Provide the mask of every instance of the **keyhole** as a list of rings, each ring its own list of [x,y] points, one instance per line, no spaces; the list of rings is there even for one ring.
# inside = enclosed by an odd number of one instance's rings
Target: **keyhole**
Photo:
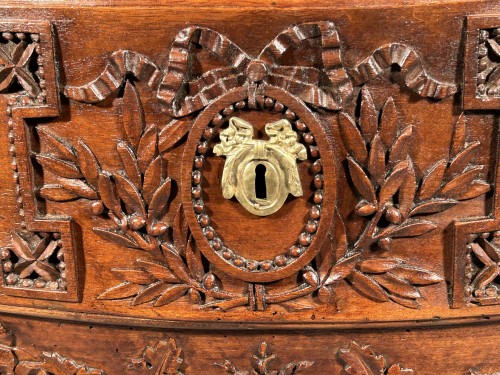
[[[258,164],[255,169],[255,194],[256,198],[261,199],[267,199],[267,192],[265,175],[266,173],[266,169],[265,165],[261,164]]]

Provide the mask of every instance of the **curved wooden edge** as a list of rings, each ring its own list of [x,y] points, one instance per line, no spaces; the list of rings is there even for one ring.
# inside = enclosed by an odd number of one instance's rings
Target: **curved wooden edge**
[[[277,322],[234,322],[212,321],[180,321],[144,318],[109,315],[100,313],[71,312],[27,307],[0,305],[0,319],[3,314],[22,316],[35,319],[43,319],[65,321],[77,324],[96,324],[120,326],[129,326],[158,329],[209,330],[231,331],[236,330],[254,330],[293,331],[304,330],[308,331],[317,330],[342,330],[365,329],[430,328],[446,326],[454,326],[485,323],[494,323],[500,321],[500,314],[489,315],[485,314],[470,316],[446,318],[436,317],[432,318],[394,321],[360,321],[318,322],[310,321],[306,323],[299,321]]]

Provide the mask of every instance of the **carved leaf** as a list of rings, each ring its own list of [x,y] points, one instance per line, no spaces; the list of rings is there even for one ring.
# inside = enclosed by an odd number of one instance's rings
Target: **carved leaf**
[[[418,289],[413,286],[407,281],[400,277],[391,273],[390,271],[386,273],[373,275],[373,277],[381,286],[392,294],[405,298],[415,299],[421,297]]]
[[[413,164],[409,159],[409,164],[407,170],[407,174],[399,190],[398,197],[399,205],[399,209],[401,213],[403,218],[407,218],[413,205],[415,198],[417,189],[417,185],[414,166],[413,168]]]
[[[411,369],[407,369],[402,367],[398,364],[395,364],[390,367],[387,372],[387,375],[413,375],[414,373],[415,372]]]
[[[376,203],[376,198],[375,191],[370,180],[361,167],[353,158],[349,157],[347,159],[351,178],[356,188],[360,194],[364,198],[369,202]]]
[[[361,294],[369,298],[379,302],[385,302],[390,300],[387,294],[384,290],[373,278],[355,270],[347,276],[347,278],[353,287]]]
[[[43,128],[37,128],[38,133],[41,139],[41,143],[45,144],[59,157],[65,160],[72,162],[76,162],[77,160],[76,154],[70,144],[69,144],[62,139],[53,134],[47,130]]]
[[[151,301],[156,298],[164,292],[169,286],[161,281],[156,281],[140,291],[132,301],[131,304],[135,306],[136,305],[143,304]]]
[[[413,208],[410,213],[411,216],[418,215],[435,213],[443,211],[448,209],[452,207],[458,203],[458,200],[448,199],[434,199],[436,200],[431,200],[418,205]]]
[[[55,184],[47,184],[40,188],[39,192],[41,197],[45,199],[58,202],[62,202],[71,201],[79,198],[79,196],[73,194],[66,190],[63,186]]]
[[[468,165],[477,152],[478,147],[481,143],[477,141],[470,144],[464,149],[458,153],[456,157],[452,160],[448,168],[447,173],[448,175],[452,176],[462,172]]]
[[[463,191],[472,181],[478,177],[483,168],[482,166],[476,166],[459,175],[444,185],[441,190],[441,194],[446,197],[450,198],[454,197]]]
[[[466,140],[466,128],[465,115],[462,113],[457,120],[455,125],[454,132],[450,149],[450,159],[454,158],[465,146]]]
[[[191,274],[193,278],[201,282],[204,277],[205,273],[201,258],[201,253],[195,244],[193,236],[190,236],[185,250],[185,255],[187,264]]]
[[[69,178],[75,178],[77,179],[82,177],[81,173],[77,166],[73,163],[56,158],[51,155],[43,154],[37,154],[35,157],[38,162],[46,169],[58,176]]]
[[[402,260],[395,258],[373,258],[364,260],[359,263],[359,269],[364,273],[374,273],[374,274],[386,272],[402,264]]]
[[[171,179],[167,178],[162,184],[154,193],[151,199],[148,210],[148,219],[150,222],[155,219],[160,218],[164,215],[170,199],[171,187]]]
[[[459,200],[466,200],[475,198],[481,195],[485,194],[491,190],[491,186],[489,183],[479,180],[475,181],[473,181],[465,191],[459,194],[456,198]]]
[[[136,243],[134,239],[127,235],[122,233],[120,233],[111,229],[103,228],[93,228],[93,231],[99,235],[107,240],[118,244],[119,245],[131,248],[139,248],[138,244]]]
[[[157,307],[166,305],[176,300],[185,295],[190,288],[190,285],[180,284],[170,286],[170,287],[166,289],[154,303],[152,306]]]
[[[369,346],[362,346],[353,341],[347,349],[341,349],[339,352],[339,357],[344,363],[344,369],[346,373],[356,375],[383,375],[386,367],[386,362],[384,356],[376,355]]]
[[[339,114],[340,128],[339,126],[340,133],[342,137],[343,142],[349,154],[363,166],[366,162],[368,155],[365,142],[360,132],[357,127],[355,122],[350,116],[346,114],[341,112]]]
[[[431,198],[438,190],[441,186],[446,169],[447,163],[446,159],[442,159],[432,166],[425,174],[423,178],[421,186],[419,190],[419,198],[422,200],[426,200]]]
[[[178,348],[174,339],[160,341],[153,346],[146,347],[141,358],[133,360],[129,367],[133,369],[142,369],[147,370],[148,373],[154,375],[184,375],[180,372],[180,368],[183,362],[182,357],[181,359],[182,350]]]
[[[433,222],[421,220],[408,220],[402,224],[394,229],[390,233],[391,237],[413,237],[420,236],[438,227]]]
[[[191,279],[189,275],[189,272],[185,264],[179,255],[173,247],[169,244],[163,244],[162,246],[163,252],[168,263],[169,267],[174,274],[179,278],[184,281],[190,283]]]
[[[36,260],[33,255],[30,247],[26,240],[21,237],[17,232],[13,231],[11,234],[12,238],[12,246],[13,244],[12,250],[16,255],[18,258],[23,259],[32,260]]]
[[[392,294],[388,296],[392,301],[402,306],[413,309],[417,309],[419,308],[419,304],[417,299],[415,299],[400,297],[394,294]]]
[[[385,103],[381,111],[380,124],[380,129],[379,133],[382,141],[386,148],[391,147],[395,140],[397,135],[398,127],[397,111],[393,100],[391,96]]]
[[[383,182],[385,177],[386,169],[386,165],[385,158],[386,158],[384,146],[379,135],[376,134],[371,145],[370,154],[368,164],[368,170],[370,174],[372,180],[376,186],[380,186]]]
[[[150,274],[141,269],[125,269],[113,268],[112,271],[123,279],[129,282],[141,285],[149,285],[157,280]]]
[[[110,210],[115,213],[118,213],[122,211],[120,202],[116,188],[116,186],[108,174],[100,173],[98,180],[98,186],[99,194],[104,205]]]
[[[139,266],[143,267],[146,271],[152,275],[157,279],[163,281],[167,283],[178,283],[180,282],[179,278],[172,273],[167,267],[168,266],[148,261],[142,260],[138,260],[137,262]]]
[[[161,130],[159,134],[158,147],[160,154],[166,151],[174,146],[188,133],[192,126],[192,122],[189,120],[176,120],[171,121],[166,127]]]
[[[141,173],[138,166],[136,157],[133,151],[128,144],[122,141],[117,142],[117,150],[122,162],[125,173],[129,180],[133,183],[137,190],[141,190],[142,186],[142,178]]]
[[[443,278],[433,272],[414,266],[401,264],[391,269],[391,273],[400,277],[406,280],[413,285],[429,285],[437,283],[443,281]]]
[[[98,296],[97,295],[97,299],[102,300],[109,300],[124,299],[132,297],[136,295],[143,289],[142,285],[135,284],[127,282],[125,282],[111,288],[107,290],[103,293]]]
[[[188,225],[184,215],[184,213],[182,205],[179,205],[176,215],[173,222],[173,243],[179,254],[184,254],[184,250],[186,246],[188,237]]]
[[[100,173],[100,166],[95,156],[88,146],[81,140],[79,140],[76,147],[77,151],[79,167],[83,175],[88,182],[94,186],[97,186],[98,182],[98,178]]]
[[[389,176],[385,181],[381,187],[379,194],[379,201],[382,206],[387,203],[398,190],[406,177],[408,173],[408,170],[410,163],[407,159],[406,161],[399,162],[394,168]]]
[[[67,179],[62,177],[58,177],[57,180],[58,183],[71,194],[80,197],[92,200],[98,199],[99,197],[96,191],[91,187],[83,181],[78,179]]]
[[[163,161],[161,156],[157,156],[152,162],[145,171],[142,195],[146,203],[150,202],[154,193],[160,185],[162,180],[162,175]]]
[[[124,132],[127,140],[132,146],[135,151],[139,145],[139,143],[145,124],[144,113],[136,87],[127,80],[125,84],[125,87],[123,95],[123,107],[122,116]]]
[[[410,142],[411,138],[413,134],[413,127],[408,125],[398,137],[396,141],[392,147],[389,156],[389,163],[396,163],[407,158],[409,150]]]
[[[116,184],[117,190],[120,197],[130,211],[130,214],[136,213],[145,219],[146,215],[145,206],[140,194],[130,180],[119,174],[115,174],[114,177]]]
[[[359,254],[355,254],[346,258],[341,259],[333,266],[327,279],[325,280],[324,285],[330,285],[334,283],[344,279],[350,275],[354,270],[355,266],[359,259]]]
[[[374,105],[372,97],[368,89],[364,85],[361,91],[360,115],[359,122],[362,134],[366,142],[369,142],[373,139],[377,132],[378,124],[378,114]]]
[[[137,153],[138,163],[140,169],[142,173],[144,173],[152,161],[156,158],[157,154],[157,146],[158,134],[156,126],[150,126],[145,132],[141,138],[139,144]]]

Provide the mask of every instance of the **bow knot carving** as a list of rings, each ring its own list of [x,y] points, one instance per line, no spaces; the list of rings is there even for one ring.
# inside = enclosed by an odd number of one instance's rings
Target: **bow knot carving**
[[[341,61],[340,44],[338,34],[332,21],[306,23],[290,27],[281,33],[263,49],[257,58],[252,58],[225,36],[208,28],[196,27],[188,27],[178,33],[173,44],[164,76],[158,92],[158,97],[166,106],[168,112],[175,117],[181,117],[202,109],[212,101],[234,88],[245,86],[249,89],[249,98],[260,95],[266,86],[274,86],[288,91],[310,105],[332,110],[340,110],[344,100],[352,91],[352,85]],[[314,66],[292,65],[281,65],[283,55],[296,48],[306,48],[305,42],[318,43],[321,47],[321,56]],[[208,70],[196,78],[192,78],[191,67],[196,50],[203,48],[227,64],[225,67]]]

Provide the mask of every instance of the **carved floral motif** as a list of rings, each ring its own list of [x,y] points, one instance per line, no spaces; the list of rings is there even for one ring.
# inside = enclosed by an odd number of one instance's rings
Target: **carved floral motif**
[[[17,346],[15,338],[4,326],[0,324],[0,373],[7,375],[29,375],[33,374],[48,375],[104,375],[103,371],[88,366],[67,358],[55,352],[50,353],[46,352],[34,355],[29,352],[30,348],[22,348]]]
[[[228,373],[238,375],[290,375],[297,374],[312,366],[314,362],[308,361],[304,361],[292,362],[285,365],[280,369],[275,370],[271,370],[272,362],[277,356],[268,352],[268,345],[266,342],[262,342],[259,348],[258,354],[257,356],[253,355],[254,363],[252,369],[244,371],[238,370],[232,362],[226,359],[224,362],[214,364],[217,366],[222,368]]]
[[[51,290],[65,290],[67,285],[64,258],[64,251],[61,244],[60,237],[60,233],[46,233],[18,232],[14,231],[12,234],[12,246],[3,248],[0,252],[4,284],[10,287],[37,289],[47,288]]]
[[[414,374],[413,370],[404,368],[399,364],[388,365],[385,357],[374,353],[370,346],[362,346],[355,342],[351,342],[348,348],[339,350],[338,355],[341,361],[344,365],[344,369],[345,373],[355,375],[367,375],[371,374],[392,375],[412,375]]]
[[[499,290],[500,286],[498,278],[500,274],[500,232],[489,233],[473,234],[469,235],[467,247],[465,281],[466,285],[465,290],[465,297],[467,301],[483,305],[499,303]]]
[[[178,348],[174,339],[160,340],[153,346],[146,347],[141,358],[132,360],[129,366],[129,370],[133,370],[133,373],[141,373],[153,375],[183,375],[183,373],[179,370],[183,363],[181,356],[182,350]]]

